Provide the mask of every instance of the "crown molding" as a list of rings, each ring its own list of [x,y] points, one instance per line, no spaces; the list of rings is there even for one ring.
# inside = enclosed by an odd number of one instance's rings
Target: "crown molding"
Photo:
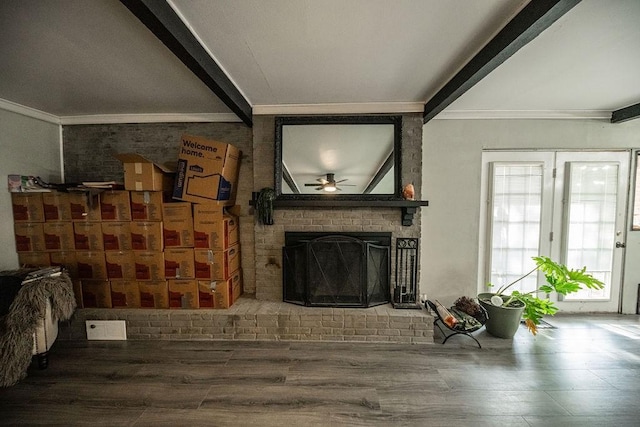
[[[40,120],[50,123],[60,125],[60,118],[57,116],[32,108],[21,105],[4,99],[0,99],[0,109],[8,111],[22,115],[28,117]]]
[[[341,114],[390,114],[423,112],[425,105],[421,102],[393,102],[389,103],[344,103],[310,104],[290,104],[268,105],[253,105],[253,115],[303,115],[326,114],[330,115]]]
[[[60,124],[65,125],[108,124],[142,123],[181,122],[241,122],[241,119],[236,115],[232,113],[205,113],[183,114],[160,113],[156,114],[116,114],[94,115],[64,116],[60,117]]]
[[[597,110],[456,110],[448,111],[444,110],[434,117],[434,120],[482,120],[505,119],[557,119],[572,120],[576,119],[589,120],[597,120],[604,119],[609,120],[611,116],[611,111]]]

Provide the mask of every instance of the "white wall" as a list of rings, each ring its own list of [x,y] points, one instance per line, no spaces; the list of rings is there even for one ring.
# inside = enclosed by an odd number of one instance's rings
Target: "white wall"
[[[32,118],[16,113],[0,109],[0,182],[4,183],[4,190],[0,189],[0,243],[0,270],[18,268],[18,261],[16,252],[12,217],[11,200],[7,185],[7,175],[16,174],[40,176],[44,180],[48,182],[62,182],[60,142],[60,126],[55,124]]]
[[[640,119],[618,124],[593,120],[432,120],[425,125],[423,131],[423,177],[422,198],[429,201],[429,207],[422,209],[421,282],[421,291],[446,304],[452,303],[454,299],[462,295],[473,296],[477,295],[480,199],[481,155],[483,149],[640,149]],[[627,233],[626,261],[623,288],[623,312],[635,314],[640,270],[640,231]]]

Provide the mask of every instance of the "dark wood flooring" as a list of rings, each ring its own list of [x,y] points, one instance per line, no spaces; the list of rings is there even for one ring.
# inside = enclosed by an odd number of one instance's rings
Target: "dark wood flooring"
[[[134,341],[116,342],[58,341],[50,353],[50,365],[46,370],[30,369],[27,379],[12,387],[0,389],[0,425],[219,426],[531,426],[640,426],[640,316],[589,316],[559,315],[548,322],[556,328],[543,329],[535,339],[522,327],[513,341],[492,338],[482,330],[476,334],[483,346],[480,350],[469,337],[455,336],[443,346],[440,339],[429,345],[308,342]]]

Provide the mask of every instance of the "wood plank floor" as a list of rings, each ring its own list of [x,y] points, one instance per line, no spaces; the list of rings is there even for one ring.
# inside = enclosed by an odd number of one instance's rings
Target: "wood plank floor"
[[[117,342],[57,341],[50,355],[49,369],[30,368],[27,379],[12,387],[0,389],[0,425],[265,426],[577,426],[640,426],[640,316],[591,316],[559,315],[548,321],[555,328],[543,329],[535,339],[522,327],[513,341],[492,338],[482,330],[476,334],[483,346],[482,350],[468,337],[456,336],[443,345],[438,337],[433,345],[302,342],[179,341],[133,341]]]

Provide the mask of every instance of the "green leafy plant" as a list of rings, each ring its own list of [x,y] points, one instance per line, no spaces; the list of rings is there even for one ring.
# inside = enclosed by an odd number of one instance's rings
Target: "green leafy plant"
[[[579,269],[571,269],[544,256],[531,258],[535,261],[536,267],[514,281],[499,288],[495,294],[503,300],[502,306],[524,305],[523,318],[528,329],[533,335],[537,334],[539,324],[544,315],[554,315],[559,309],[548,299],[548,294],[555,292],[561,295],[565,295],[579,291],[585,287],[591,289],[602,289],[605,284],[586,272],[586,267]],[[510,295],[503,294],[512,286],[539,270],[545,275],[546,283],[529,292],[512,291]],[[547,297],[543,298],[537,296],[544,293]]]

